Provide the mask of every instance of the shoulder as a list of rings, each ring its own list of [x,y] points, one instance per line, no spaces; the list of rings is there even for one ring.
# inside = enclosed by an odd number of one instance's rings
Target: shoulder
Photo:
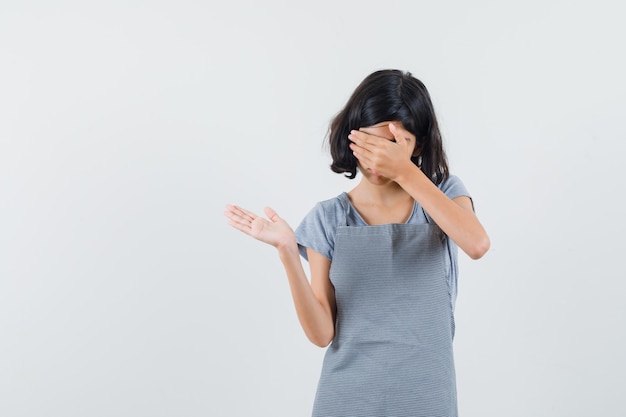
[[[466,196],[472,198],[468,191],[463,182],[457,175],[450,174],[447,179],[442,182],[437,186],[447,196],[452,199],[462,196]]]
[[[324,212],[329,218],[329,220],[334,219],[339,217],[339,215],[345,211],[345,207],[343,205],[343,201],[345,193],[343,193],[338,196],[319,202],[316,206]]]
[[[312,209],[307,213],[295,231],[296,239],[300,247],[301,254],[306,258],[304,248],[308,247],[322,254],[332,260],[335,232],[337,227],[345,216],[345,211],[343,207],[342,199],[345,193],[343,193],[339,196],[316,203]]]
[[[303,219],[303,223],[308,220],[317,219],[323,221],[326,225],[335,226],[339,220],[341,214],[345,212],[342,202],[342,195],[341,195],[316,203]]]

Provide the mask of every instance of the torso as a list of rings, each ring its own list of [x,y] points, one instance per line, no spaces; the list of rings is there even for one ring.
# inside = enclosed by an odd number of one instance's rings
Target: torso
[[[342,211],[335,227],[334,250],[329,277],[333,285],[336,302],[335,337],[326,352],[313,409],[313,417],[372,415],[457,417],[455,372],[452,345],[454,326],[452,294],[448,279],[449,268],[444,261],[449,252],[443,233],[434,223],[409,221],[417,204],[411,199],[406,199],[400,194],[377,194],[378,200],[360,201],[358,195],[344,193],[337,198]],[[395,210],[389,205],[401,206],[404,210]],[[387,224],[372,224],[380,221]]]

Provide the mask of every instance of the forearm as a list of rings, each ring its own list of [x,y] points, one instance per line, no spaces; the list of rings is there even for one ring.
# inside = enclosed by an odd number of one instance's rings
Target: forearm
[[[333,313],[330,307],[323,305],[314,292],[307,278],[301,263],[298,251],[297,244],[294,243],[278,248],[279,255],[284,267],[289,283],[294,304],[299,321],[306,335],[311,342],[321,347],[327,346],[334,337],[334,326]]]
[[[418,202],[442,230],[469,256],[473,259],[477,259],[483,256],[490,246],[489,238],[473,211],[469,208],[464,207],[449,198],[435,185],[426,176],[417,166],[411,163],[395,181]]]

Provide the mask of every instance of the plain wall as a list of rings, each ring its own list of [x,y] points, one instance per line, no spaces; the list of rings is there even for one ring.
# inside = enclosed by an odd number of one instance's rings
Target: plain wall
[[[295,227],[314,204],[357,185],[328,169],[330,160],[322,145],[328,123],[363,77],[379,68],[409,70],[429,87],[440,121],[452,170],[473,194],[477,213],[492,239],[491,252],[477,262],[460,253],[460,280],[455,347],[461,417],[623,417],[626,380],[624,237],[626,230],[623,207],[626,100],[623,14],[617,1],[413,1],[221,2],[167,1],[37,2],[4,0],[0,5],[0,416],[38,416],[309,416],[324,351],[308,342],[299,325],[276,251],[228,227],[223,212],[225,203],[236,203],[259,213],[268,204]]]

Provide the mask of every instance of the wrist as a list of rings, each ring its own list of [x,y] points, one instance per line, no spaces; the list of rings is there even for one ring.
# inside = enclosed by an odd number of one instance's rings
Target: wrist
[[[411,181],[411,179],[415,177],[415,175],[423,174],[420,168],[414,164],[411,160],[409,160],[399,168],[398,173],[394,179],[394,181],[404,188],[404,184]]]
[[[276,245],[276,249],[277,249],[281,258],[295,255],[299,255],[298,246],[294,236],[292,239],[286,240],[284,242],[280,242]]]

